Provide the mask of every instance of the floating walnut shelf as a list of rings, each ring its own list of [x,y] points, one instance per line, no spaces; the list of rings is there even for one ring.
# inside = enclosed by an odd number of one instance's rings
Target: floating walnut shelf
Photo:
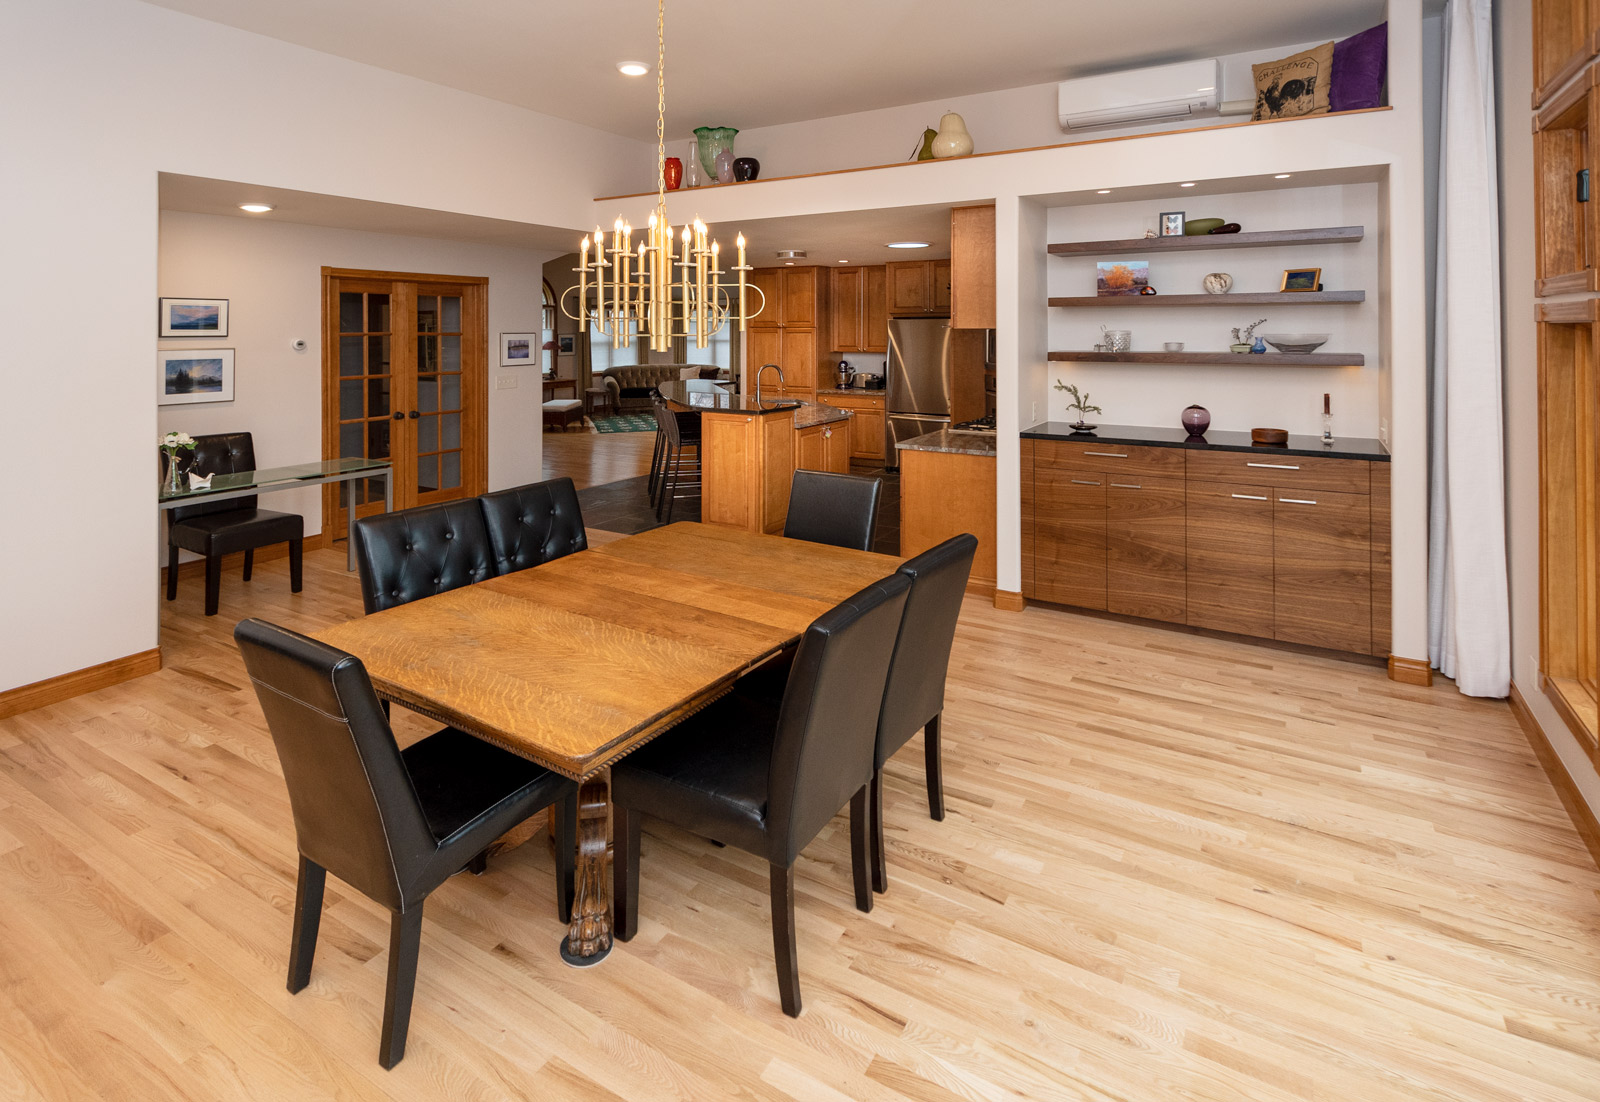
[[[1169,364],[1216,365],[1255,367],[1326,367],[1365,366],[1365,357],[1358,353],[1339,354],[1333,353],[1266,353],[1262,354],[1222,352],[1134,352],[1050,351],[1047,360],[1059,362],[1111,363],[1164,365]]]
[[[1053,307],[1098,307],[1262,305],[1283,306],[1353,304],[1365,302],[1365,290],[1340,291],[1236,293],[1214,294],[1086,296],[1049,298],[1047,304]]]
[[[1119,254],[1134,252],[1159,253],[1179,251],[1259,247],[1357,243],[1365,235],[1362,225],[1294,230],[1241,232],[1233,234],[1159,237],[1079,242],[1056,243],[1048,245],[1048,253],[1059,256],[1073,256]]]

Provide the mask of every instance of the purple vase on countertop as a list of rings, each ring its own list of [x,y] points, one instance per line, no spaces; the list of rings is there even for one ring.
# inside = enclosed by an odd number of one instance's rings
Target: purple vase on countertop
[[[1184,409],[1181,415],[1181,423],[1192,439],[1199,439],[1203,437],[1211,422],[1211,418],[1207,409],[1202,406],[1191,404]]]

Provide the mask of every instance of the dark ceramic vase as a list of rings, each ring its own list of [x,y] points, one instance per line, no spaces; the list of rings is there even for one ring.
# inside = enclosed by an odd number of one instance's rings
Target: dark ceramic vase
[[[737,182],[747,182],[756,180],[759,174],[760,164],[756,158],[750,157],[738,157],[733,162],[732,167],[733,179]]]
[[[1191,437],[1202,437],[1209,427],[1211,420],[1208,410],[1204,407],[1192,404],[1185,408],[1181,415],[1181,424]]]

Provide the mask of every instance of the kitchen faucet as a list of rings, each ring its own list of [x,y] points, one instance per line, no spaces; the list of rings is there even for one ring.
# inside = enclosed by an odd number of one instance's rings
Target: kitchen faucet
[[[779,365],[769,363],[762,366],[758,371],[755,387],[755,397],[759,408],[761,401],[761,380],[765,371],[770,368],[778,373],[781,389],[786,386],[783,372]]]

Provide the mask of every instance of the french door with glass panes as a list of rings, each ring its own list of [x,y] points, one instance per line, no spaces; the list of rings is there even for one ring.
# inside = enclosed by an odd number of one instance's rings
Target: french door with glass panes
[[[324,457],[388,458],[393,466],[395,509],[480,495],[486,489],[486,408],[487,398],[486,279],[324,268]],[[329,485],[324,500],[324,530],[336,539],[347,535],[346,503],[337,485]],[[356,517],[384,510],[382,479],[353,482]]]

